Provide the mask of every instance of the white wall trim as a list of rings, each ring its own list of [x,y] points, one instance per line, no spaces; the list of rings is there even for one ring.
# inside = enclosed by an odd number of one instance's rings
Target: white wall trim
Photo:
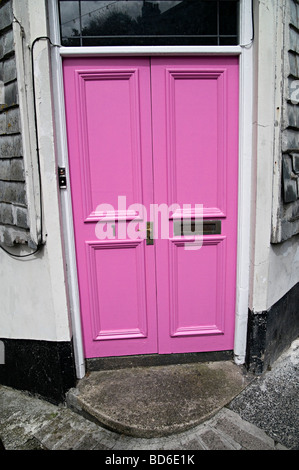
[[[53,48],[52,58],[55,72],[53,76],[54,82],[54,103],[56,118],[58,153],[58,164],[66,167],[68,173],[68,161],[62,70],[62,57],[71,56],[112,55],[186,55],[214,54],[221,55],[240,55],[240,96],[239,155],[238,236],[237,259],[236,313],[234,355],[236,364],[243,364],[245,360],[247,329],[249,282],[250,258],[250,220],[251,198],[252,127],[252,86],[253,82],[252,69],[252,25],[251,2],[247,0],[240,0],[240,41],[243,46],[168,46],[100,47],[67,47]],[[72,311],[73,330],[77,372],[78,378],[83,377],[85,372],[78,287],[73,229],[72,208],[70,191],[62,191],[61,198],[63,217],[63,229],[65,240],[66,260],[69,284],[69,292]],[[48,0],[51,38],[55,44],[59,44],[60,40],[58,9],[57,0]]]
[[[81,325],[79,293],[77,274],[77,270],[74,235],[71,195],[70,191],[66,190],[61,190],[60,198],[61,202],[62,220],[64,239],[64,247],[69,298],[69,305],[72,325],[73,341],[77,378],[83,378],[85,374],[85,363]],[[52,47],[52,62],[55,72],[52,77],[56,135],[57,166],[66,167],[68,180],[69,182],[68,165],[68,155],[66,125],[64,95],[62,69],[62,63],[58,48]],[[53,43],[58,44],[60,40],[60,34],[58,9],[57,0],[49,0],[48,5],[50,20],[50,35]]]
[[[239,85],[240,89],[239,122],[239,183],[238,206],[238,231],[237,264],[236,307],[235,337],[234,354],[236,363],[241,364],[245,362],[246,347],[249,293],[250,267],[250,252],[251,214],[252,160],[253,104],[253,47],[250,41],[253,39],[252,8],[251,2],[247,0],[241,0],[240,5],[240,42],[249,46],[244,47],[240,59],[240,76]]]
[[[95,46],[93,47],[60,47],[60,54],[63,56],[84,56],[107,55],[111,56],[122,55],[137,56],[147,55],[168,55],[191,55],[206,54],[211,55],[218,54],[227,55],[233,55],[240,54],[243,49],[239,46],[164,46],[105,46],[99,47]]]

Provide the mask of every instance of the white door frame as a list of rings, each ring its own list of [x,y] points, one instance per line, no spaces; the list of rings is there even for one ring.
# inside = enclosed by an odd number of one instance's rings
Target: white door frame
[[[240,56],[240,83],[239,128],[239,160],[238,223],[237,270],[234,360],[238,365],[245,362],[248,308],[250,257],[250,226],[251,190],[252,134],[252,97],[253,91],[252,58],[252,36],[253,32],[252,17],[252,2],[248,0],[240,0],[240,45],[236,46],[133,46],[111,47],[52,47],[53,87],[53,96],[57,145],[57,164],[66,168],[68,178],[69,173],[67,141],[62,66],[62,57],[74,56],[153,55],[195,55],[210,54],[225,55],[231,54]],[[77,377],[82,378],[85,374],[85,362],[81,326],[80,308],[73,226],[71,195],[69,190],[61,190],[62,225],[65,247],[65,259],[67,272],[75,357]],[[51,43],[60,45],[60,34],[58,8],[58,0],[48,0],[48,8]]]

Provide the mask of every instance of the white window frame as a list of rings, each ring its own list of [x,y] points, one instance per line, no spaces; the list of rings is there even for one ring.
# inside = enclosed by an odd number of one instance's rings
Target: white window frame
[[[240,0],[240,45],[234,46],[115,46],[89,47],[52,47],[53,84],[53,94],[57,143],[57,164],[66,168],[68,177],[69,171],[66,126],[63,82],[62,75],[62,57],[98,56],[187,55],[238,55],[240,59],[239,96],[239,136],[238,227],[237,266],[235,330],[234,359],[236,363],[241,365],[245,362],[248,308],[250,257],[250,220],[251,198],[252,127],[252,105],[253,81],[252,68],[253,64],[252,49],[252,2],[248,0]],[[85,361],[81,325],[80,307],[75,250],[71,195],[69,190],[61,190],[62,223],[64,238],[70,303],[77,377],[82,378],[85,374]],[[48,6],[50,33],[51,39],[54,44],[60,44],[60,32],[58,8],[58,0],[48,0]]]

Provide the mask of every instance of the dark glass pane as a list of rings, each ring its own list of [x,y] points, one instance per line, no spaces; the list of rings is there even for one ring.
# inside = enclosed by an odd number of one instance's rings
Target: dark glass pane
[[[238,4],[234,1],[219,1],[219,31],[220,35],[237,35],[237,16]]]
[[[61,0],[60,4],[61,20],[61,32],[63,45],[73,45],[79,41],[80,45],[88,45],[92,46],[101,45],[216,45],[220,43],[219,34],[232,36],[237,34],[237,1],[199,0],[162,0],[158,1],[140,0],[120,0],[114,1],[92,0]],[[234,38],[233,44],[237,44],[237,38]]]
[[[78,44],[73,44],[73,41],[78,42],[73,40],[67,39],[73,36],[80,36],[80,21],[79,4],[79,0],[75,1],[59,1],[60,17],[61,34],[62,40],[62,44],[67,46],[80,45],[80,41]]]
[[[78,47],[82,45],[81,42],[80,38],[72,37],[68,38],[63,38],[61,39],[61,43],[63,46],[74,47]]]
[[[219,45],[223,45],[221,46],[228,45],[234,45],[238,44],[238,41],[236,36],[232,36],[232,37],[227,36],[225,37],[220,37],[219,41]]]
[[[82,35],[87,36],[158,35],[198,35],[217,34],[217,2],[213,1],[196,1],[192,0],[174,1],[158,1],[152,2],[148,1],[129,0],[114,2],[97,2],[104,4],[96,9],[91,9],[94,2],[82,1]]]
[[[141,45],[154,46],[165,45],[165,39],[156,36],[148,37],[134,37],[136,36],[122,38],[118,37],[103,38],[93,37],[86,37],[86,36],[82,38],[82,46],[128,46],[126,45],[134,46]],[[179,38],[179,45],[199,45],[199,38],[190,37],[183,37]],[[200,38],[200,45],[217,45],[218,41],[217,37],[207,37],[209,36]],[[167,45],[178,45],[178,37],[171,37],[167,39]]]

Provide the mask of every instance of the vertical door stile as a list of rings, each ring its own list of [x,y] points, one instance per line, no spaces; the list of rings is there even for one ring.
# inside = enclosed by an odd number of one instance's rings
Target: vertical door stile
[[[149,56],[150,74],[150,95],[151,107],[150,111],[151,115],[151,130],[152,134],[151,149],[152,173],[152,203],[155,207],[157,204],[155,184],[155,172],[154,149],[153,122],[153,103],[152,76],[153,58]],[[155,242],[154,246],[155,268],[155,294],[156,316],[156,320],[157,342],[157,353],[159,353],[158,345],[159,343],[159,331],[158,322],[159,312],[157,286],[157,262],[156,264],[157,254],[156,243],[159,235],[158,230],[158,221],[156,220],[155,211],[152,209],[150,212],[150,217],[153,224],[153,235]]]

